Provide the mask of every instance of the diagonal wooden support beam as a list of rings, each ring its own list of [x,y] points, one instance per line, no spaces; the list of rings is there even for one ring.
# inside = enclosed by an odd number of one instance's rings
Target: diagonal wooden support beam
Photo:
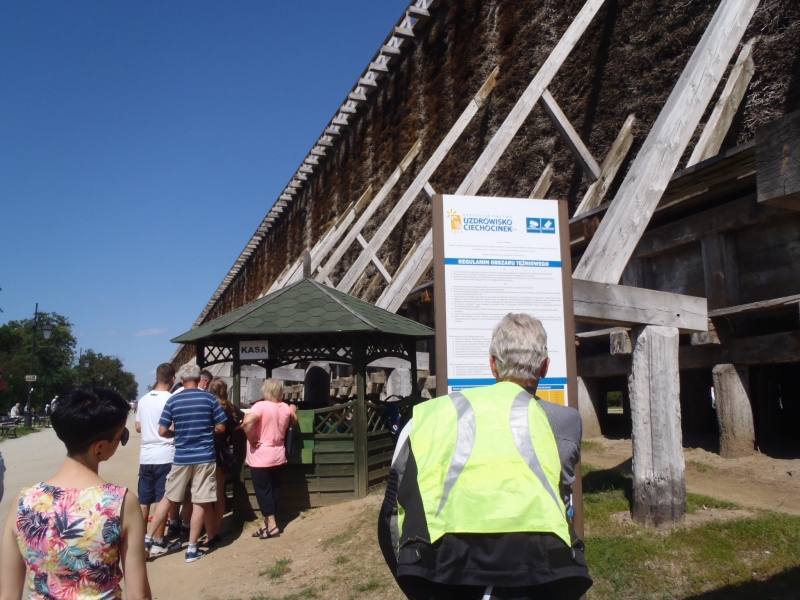
[[[383,264],[373,253],[371,259],[372,262],[376,267],[386,282],[391,284],[392,278]],[[357,240],[361,246],[365,249],[367,248],[368,244],[361,234],[357,235]]]
[[[531,199],[545,199],[551,186],[554,167],[552,162],[549,162],[537,181],[529,197]]]
[[[573,274],[575,278],[617,284],[650,219],[667,185],[747,26],[760,0],[722,0],[716,12],[633,163],[615,198]]]
[[[340,291],[349,292],[354,286],[360,274],[388,237],[391,232],[397,225],[435,171],[447,155],[480,108],[485,103],[495,86],[499,69],[495,68],[485,81],[448,133],[427,161],[415,179],[373,236],[368,245],[356,260],[342,279],[337,287]]]
[[[419,153],[420,143],[418,139],[372,201],[367,207],[336,249],[324,266],[315,277],[316,281],[321,282],[328,278],[332,271],[355,240],[371,217],[375,213]]]
[[[600,205],[630,150],[634,139],[633,130],[636,120],[635,116],[631,113],[623,124],[603,163],[599,179],[589,187],[577,209],[574,216],[577,216]]]
[[[688,162],[687,167],[717,155],[754,74],[753,48],[754,40],[750,40],[743,47],[731,72],[721,95],[716,104],[711,116],[705,126]]]
[[[417,246],[411,250],[397,272],[406,274],[402,285],[396,285],[397,277],[383,292],[376,305],[392,312],[396,312],[405,300],[409,293],[417,284],[420,279],[430,267],[433,257],[432,230],[429,230],[425,237]]]
[[[494,136],[457,191],[456,195],[476,195],[490,173],[536,104],[603,4],[605,0],[588,0],[544,63],[530,84]]]
[[[520,128],[592,20],[603,4],[604,0],[588,0],[546,60],[488,145],[457,190],[456,195],[476,195],[493,168]],[[393,282],[387,287],[382,298],[389,298],[381,306],[400,306],[405,297],[399,298],[404,290],[414,288],[408,286],[409,280],[414,280],[429,267],[432,259],[432,231],[429,231],[416,250],[415,260],[427,261],[424,266],[418,262],[410,261],[395,274]]]
[[[544,90],[540,98],[540,102],[549,118],[590,182],[594,183],[600,178],[601,170],[591,153],[585,145],[556,101],[548,90]]]

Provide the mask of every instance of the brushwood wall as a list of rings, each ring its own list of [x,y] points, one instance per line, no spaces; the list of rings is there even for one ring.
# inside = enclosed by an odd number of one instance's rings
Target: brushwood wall
[[[368,241],[492,70],[499,65],[500,71],[494,91],[431,179],[435,191],[453,193],[582,6],[584,0],[454,0],[435,12],[431,22],[382,81],[334,148],[298,195],[206,316],[207,322],[258,298],[290,263],[294,263],[371,184],[378,190],[418,139],[422,143],[419,155],[362,233]],[[549,88],[597,161],[601,163],[628,114],[637,116],[634,145],[605,200],[611,199],[718,6],[718,0],[607,0]],[[796,0],[762,0],[742,41],[754,39],[755,74],[722,149],[729,148],[752,138],[757,127],[800,108],[800,3]],[[541,108],[535,108],[479,192],[488,196],[527,197],[545,166],[554,162],[554,177],[548,197],[568,199],[573,211],[589,183]],[[431,226],[430,206],[421,194],[377,255],[392,274],[416,241],[420,240]],[[372,302],[380,295],[383,285],[372,263],[352,293]],[[353,262],[362,248],[355,242],[330,278],[336,283]],[[194,348],[184,347],[174,361],[179,364],[193,357]],[[695,136],[696,141],[723,85],[719,87]]]

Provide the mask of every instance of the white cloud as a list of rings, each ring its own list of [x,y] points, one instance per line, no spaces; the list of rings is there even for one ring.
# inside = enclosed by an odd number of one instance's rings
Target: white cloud
[[[142,337],[160,335],[165,333],[168,331],[165,329],[150,329],[146,330],[143,330],[135,333],[134,336],[137,337]]]

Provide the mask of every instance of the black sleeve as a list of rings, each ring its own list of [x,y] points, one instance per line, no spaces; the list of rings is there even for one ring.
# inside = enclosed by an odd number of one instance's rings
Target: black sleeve
[[[392,541],[391,527],[393,518],[396,518],[397,512],[397,496],[399,475],[397,470],[392,467],[388,480],[384,500],[379,513],[378,530],[378,539],[380,548],[388,567],[394,576],[396,576],[397,566],[397,561]]]

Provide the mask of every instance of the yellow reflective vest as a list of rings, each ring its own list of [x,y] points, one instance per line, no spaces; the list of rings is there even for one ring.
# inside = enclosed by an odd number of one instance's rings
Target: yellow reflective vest
[[[503,382],[483,388],[475,388],[430,400],[414,407],[410,440],[417,466],[417,480],[431,544],[446,534],[467,533],[493,534],[518,532],[553,533],[571,546],[569,527],[559,489],[561,466],[556,442],[545,412],[530,394],[514,383]],[[398,525],[402,532],[405,512],[401,504],[398,508]]]

